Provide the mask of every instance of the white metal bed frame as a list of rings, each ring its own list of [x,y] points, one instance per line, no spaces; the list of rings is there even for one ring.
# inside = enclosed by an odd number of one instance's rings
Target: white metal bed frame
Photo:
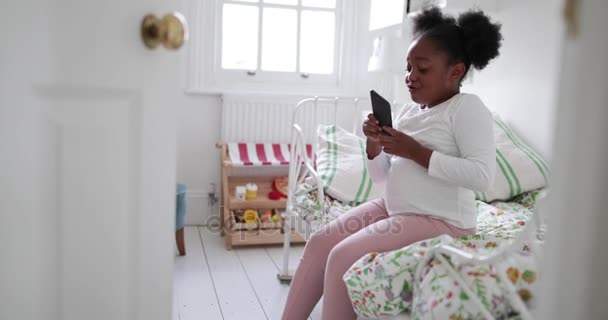
[[[290,283],[292,276],[289,271],[289,255],[291,240],[291,220],[298,217],[294,210],[294,193],[298,185],[302,184],[305,179],[310,176],[316,181],[318,199],[324,199],[324,193],[322,180],[317,173],[312,159],[307,156],[306,149],[306,143],[301,125],[298,122],[298,117],[302,111],[309,111],[313,113],[313,131],[319,125],[317,116],[320,108],[320,103],[328,103],[332,104],[333,110],[333,124],[337,125],[338,110],[338,106],[341,101],[346,102],[352,102],[354,105],[354,112],[359,112],[363,110],[359,108],[361,101],[369,101],[369,98],[337,97],[330,98],[322,97],[315,97],[301,100],[297,104],[293,112],[292,120],[291,145],[292,151],[290,154],[288,180],[288,194],[284,227],[283,259],[281,272],[277,276],[282,283]],[[360,123],[360,117],[354,115],[352,132],[355,133]],[[312,141],[312,150],[313,160],[317,150],[317,146],[316,141]],[[308,239],[310,234],[310,228],[306,228],[305,239]]]
[[[288,195],[284,228],[283,258],[281,272],[277,275],[280,283],[290,283],[292,276],[289,271],[289,255],[291,239],[291,220],[298,217],[294,210],[294,193],[298,185],[302,184],[305,178],[310,177],[316,181],[318,199],[324,199],[323,182],[317,173],[312,159],[307,156],[304,135],[302,128],[297,122],[298,112],[308,105],[312,105],[315,119],[320,102],[333,102],[334,112],[334,124],[336,124],[338,104],[340,100],[348,99],[354,103],[356,110],[360,101],[369,99],[353,98],[323,98],[315,97],[302,100],[295,107],[293,116],[291,140],[292,150],[290,157],[288,187]],[[545,228],[544,222],[539,211],[535,210],[532,218],[522,233],[509,245],[505,246],[490,254],[486,255],[472,254],[450,246],[442,244],[430,250],[418,267],[415,274],[415,290],[420,287],[424,267],[431,259],[436,258],[443,262],[451,276],[461,283],[466,283],[453,267],[445,261],[444,254],[458,259],[458,261],[476,264],[493,263],[499,270],[498,275],[509,291],[507,297],[512,306],[520,313],[521,319],[526,320],[534,319],[510,281],[506,278],[502,263],[505,257],[520,249],[526,241],[533,247],[533,251],[537,252],[536,248],[543,240]],[[463,284],[463,288],[477,305],[486,319],[495,319],[474,294]],[[354,117],[353,132],[357,129],[359,117]],[[537,198],[537,202],[546,196],[546,191],[542,191]],[[312,142],[313,160],[316,153],[316,143]],[[309,239],[310,228],[306,228],[307,233],[304,238]],[[318,124],[314,124],[315,131]]]

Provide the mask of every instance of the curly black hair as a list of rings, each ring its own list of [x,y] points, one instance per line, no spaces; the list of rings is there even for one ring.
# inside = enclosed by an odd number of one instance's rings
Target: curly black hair
[[[431,7],[421,12],[413,18],[413,32],[415,38],[428,38],[433,40],[440,49],[448,54],[451,63],[463,62],[465,65],[465,76],[471,66],[479,70],[485,68],[490,61],[499,55],[499,49],[503,38],[500,31],[501,27],[500,23],[495,23],[491,22],[489,17],[480,10],[471,10],[460,15],[457,20],[453,17],[442,13],[440,9],[436,7]]]

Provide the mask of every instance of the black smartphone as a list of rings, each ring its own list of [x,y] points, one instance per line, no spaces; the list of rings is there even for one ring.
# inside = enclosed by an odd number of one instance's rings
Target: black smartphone
[[[383,127],[392,127],[392,119],[391,106],[389,102],[376,92],[374,90],[370,90],[370,95],[372,106],[374,117],[379,121],[379,125]]]

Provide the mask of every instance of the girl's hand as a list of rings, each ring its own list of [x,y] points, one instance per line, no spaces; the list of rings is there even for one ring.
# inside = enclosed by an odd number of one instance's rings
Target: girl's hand
[[[384,152],[405,158],[411,158],[421,146],[416,140],[402,132],[389,127],[383,127],[384,131],[389,135],[380,135],[379,138],[380,144],[382,145]]]
[[[377,120],[372,113],[368,114],[368,119],[365,120],[363,124],[363,132],[367,139],[366,146],[367,144],[366,151],[369,159],[373,159],[379,154],[381,153],[382,149],[378,138],[381,134],[381,128]]]
[[[369,115],[368,113],[368,117],[369,118],[364,121],[362,129],[365,136],[367,137],[368,141],[372,140],[371,141],[376,143],[380,142],[378,138],[381,133],[382,128],[380,127],[379,122],[371,112]]]

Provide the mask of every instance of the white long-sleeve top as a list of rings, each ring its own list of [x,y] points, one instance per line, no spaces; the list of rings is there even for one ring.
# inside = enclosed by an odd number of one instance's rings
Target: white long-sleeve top
[[[372,160],[368,160],[368,170],[374,182],[385,183],[385,203],[389,214],[413,213],[427,215],[442,219],[459,228],[472,228],[476,226],[476,210],[473,191],[486,191],[492,184],[495,176],[496,156],[492,114],[475,94],[457,94],[448,100],[431,108],[423,108],[418,104],[413,103],[405,105],[393,122],[396,129],[412,137],[424,146],[433,150],[428,170],[412,160],[387,154],[382,152]]]

